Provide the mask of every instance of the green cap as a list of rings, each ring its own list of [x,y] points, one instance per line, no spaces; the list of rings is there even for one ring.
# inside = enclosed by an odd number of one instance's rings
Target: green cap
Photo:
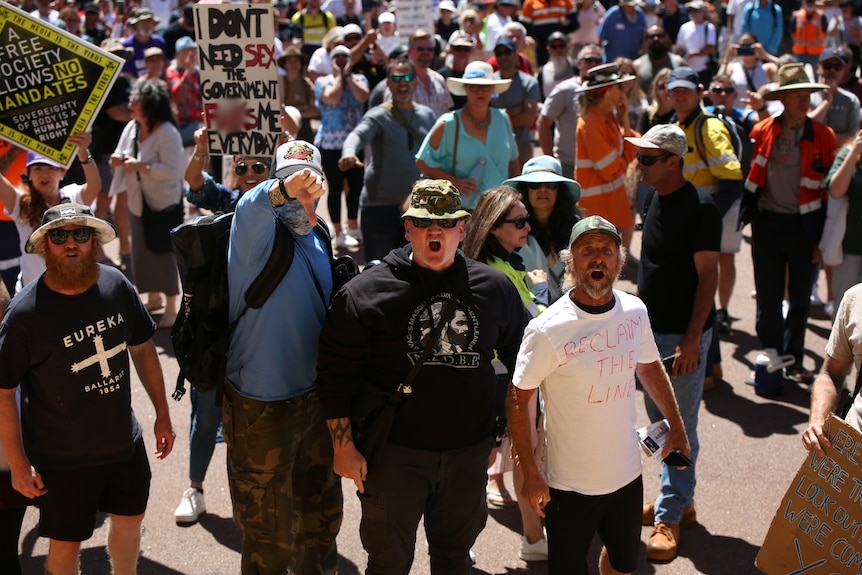
[[[610,222],[600,216],[589,216],[576,223],[572,230],[569,243],[570,248],[582,235],[590,233],[603,233],[613,238],[617,245],[621,245],[622,241],[621,237],[618,232],[616,227]]]
[[[403,213],[402,218],[410,217],[432,219],[455,219],[470,218],[470,213],[462,208],[461,197],[459,192],[455,186],[447,180],[437,180],[425,179],[416,182],[411,193],[409,208]]]

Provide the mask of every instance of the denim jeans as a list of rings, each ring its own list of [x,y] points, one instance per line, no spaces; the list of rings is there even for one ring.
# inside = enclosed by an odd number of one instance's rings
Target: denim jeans
[[[203,482],[215,448],[218,429],[222,420],[222,408],[216,404],[216,391],[201,392],[192,387],[191,392],[192,409],[191,415],[189,470],[189,479],[193,482]]]
[[[694,504],[694,497],[696,482],[695,470],[699,451],[699,443],[697,433],[698,413],[702,397],[707,355],[711,342],[713,330],[708,328],[701,336],[698,368],[693,371],[671,379],[675,395],[691,447],[690,458],[695,465],[680,470],[675,467],[662,464],[660,494],[656,500],[655,509],[655,522],[679,524],[682,518],[683,508]],[[672,355],[676,346],[682,338],[682,334],[656,334],[655,339],[661,357]],[[663,415],[647,393],[645,397],[646,412],[652,422],[661,420]]]

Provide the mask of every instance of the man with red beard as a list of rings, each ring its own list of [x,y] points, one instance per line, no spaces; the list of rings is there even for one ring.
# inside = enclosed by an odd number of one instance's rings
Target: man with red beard
[[[670,432],[662,454],[667,456],[674,448],[688,455],[689,446],[671,385],[660,361],[645,304],[636,297],[613,289],[626,256],[617,227],[600,216],[589,216],[573,226],[568,249],[562,252],[570,291],[529,323],[520,349],[507,404],[510,432],[525,478],[519,497],[524,497],[538,514],[547,519],[549,573],[587,572],[586,559],[594,534],[598,532],[604,545],[598,565],[601,575],[632,573],[637,568],[641,529],[640,520],[643,491],[641,457],[635,438],[635,374],[670,423]],[[537,467],[536,426],[530,404],[539,387],[542,391],[547,446],[544,470]]]
[[[46,210],[41,226],[30,235],[25,251],[44,255],[47,271],[17,294],[0,326],[0,438],[7,453],[14,488],[27,497],[36,498],[40,511],[39,535],[51,539],[44,570],[50,573],[77,574],[80,543],[92,536],[97,512],[109,513],[108,550],[115,573],[135,573],[140,547],[141,525],[147,504],[151,476],[142,430],[131,408],[130,356],[156,412],[154,454],[161,460],[171,452],[174,438],[162,374],[152,336],[157,328],[134,289],[119,270],[96,262],[97,246],[117,238],[113,226],[93,216],[88,206],[65,203]],[[21,416],[16,405],[16,389],[20,386]]]
[[[688,148],[685,132],[678,125],[658,124],[639,138],[625,138],[639,148],[637,155],[642,181],[652,187],[645,201],[641,261],[638,280],[639,294],[647,307],[661,357],[673,356],[671,382],[691,446],[690,458],[694,465],[684,468],[662,465],[661,491],[654,503],[650,501],[643,508],[643,524],[655,526],[647,543],[646,557],[654,561],[670,561],[677,556],[681,524],[697,523],[694,496],[696,480],[695,471],[699,449],[697,423],[715,315],[713,302],[718,284],[718,266],[722,229],[721,215],[711,196],[683,178],[683,164]],[[660,405],[646,398],[647,413],[653,422],[661,419]]]

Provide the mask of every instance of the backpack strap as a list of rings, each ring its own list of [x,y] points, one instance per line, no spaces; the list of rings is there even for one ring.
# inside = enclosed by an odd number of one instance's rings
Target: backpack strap
[[[407,130],[413,141],[420,143],[424,140],[417,132],[407,121],[399,107],[389,102],[386,102],[380,105],[388,111],[399,124]]]
[[[709,167],[704,141],[703,130],[705,127],[707,118],[711,116],[703,113],[696,119],[694,132],[695,144],[696,149],[702,161]]]

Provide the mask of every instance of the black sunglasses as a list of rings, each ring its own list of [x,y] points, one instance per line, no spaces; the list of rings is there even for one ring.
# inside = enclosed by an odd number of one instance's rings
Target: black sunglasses
[[[712,92],[718,94],[730,94],[736,91],[736,87],[727,87],[713,86],[711,89]]]
[[[656,156],[645,156],[639,153],[636,153],[636,157],[639,162],[645,166],[651,166],[655,164],[660,161],[663,161],[670,157],[670,154],[664,154]]]
[[[494,50],[495,57],[496,56],[507,56],[512,54],[513,52],[512,50],[504,49],[496,49],[498,50]]]
[[[565,49],[567,45],[563,44],[550,44],[548,49],[558,50]]]
[[[560,184],[551,182],[542,182],[540,183],[530,183],[527,185],[528,189],[533,190],[538,190],[543,186],[550,190],[558,190]]]
[[[398,83],[402,82],[409,83],[414,79],[415,75],[412,73],[408,73],[404,74],[394,74],[390,75],[389,80]]]
[[[451,50],[455,52],[468,52],[472,51],[472,47],[468,46],[455,46],[451,47]]]
[[[70,235],[76,243],[82,244],[88,242],[90,239],[94,230],[88,227],[81,227],[70,230],[58,229],[51,229],[47,231],[47,235],[52,244],[61,245],[65,244]]]
[[[265,173],[269,169],[269,165],[265,163],[259,161],[251,164],[251,168],[254,173],[260,175]],[[236,175],[240,176],[244,176],[248,171],[249,165],[244,162],[241,162],[235,166],[234,171]]]
[[[823,70],[831,70],[838,71],[843,70],[844,64],[839,62],[831,63],[827,61],[820,64]]]
[[[603,58],[599,57],[585,57],[581,59],[581,60],[586,63],[603,63]]]
[[[424,229],[429,228],[436,222],[440,228],[447,229],[455,228],[459,220],[455,219],[438,219],[424,218],[410,217],[411,221],[416,228]]]
[[[514,225],[518,230],[524,229],[529,222],[528,221],[530,214],[515,219],[509,220],[502,220],[501,223],[510,223]]]
[[[413,49],[420,52],[434,52],[434,48],[432,47],[431,47],[414,46]]]
[[[648,34],[647,37],[648,39],[653,40],[658,39],[662,39],[667,37],[667,33],[657,33],[655,34]]]

